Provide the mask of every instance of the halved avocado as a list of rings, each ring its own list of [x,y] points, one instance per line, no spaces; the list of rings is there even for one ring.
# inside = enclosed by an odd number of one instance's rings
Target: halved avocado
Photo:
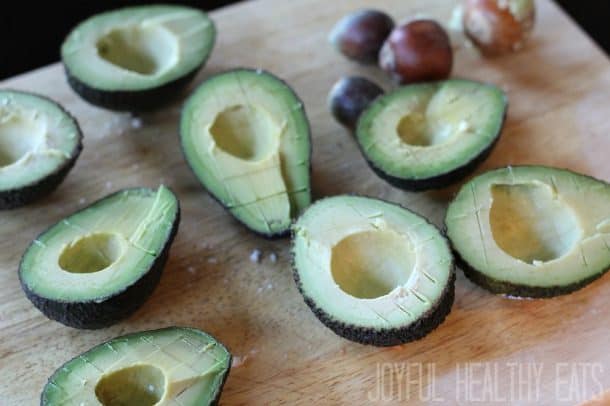
[[[49,379],[41,395],[41,406],[101,405],[106,406],[151,406],[155,405],[196,406],[213,405],[217,403],[231,366],[231,354],[222,344],[205,332],[193,328],[172,327],[135,333],[116,338],[95,347],[62,365]]]
[[[501,133],[507,108],[507,99],[503,91],[492,85],[458,79],[407,85],[377,99],[361,116],[357,125],[356,136],[362,152],[372,169],[381,177],[396,187],[414,191],[445,187],[461,179],[474,170],[490,153]]]
[[[69,83],[81,97],[91,103],[108,109],[135,111],[153,109],[165,104],[179,93],[190,81],[205,63],[215,43],[215,26],[204,12],[189,7],[174,5],[148,5],[124,8],[92,16],[73,29],[62,44],[61,55]]]
[[[461,268],[472,281],[495,293],[525,297],[549,297],[572,292],[586,285],[606,272],[610,265],[610,185],[602,181],[566,170],[540,166],[519,166],[499,169],[484,173],[465,184],[448,208],[445,221],[448,236],[461,261]]]
[[[206,189],[237,219],[253,231],[267,237],[282,236],[289,231],[291,220],[310,204],[310,154],[311,147],[309,126],[303,105],[292,90],[283,82],[270,73],[244,69],[238,69],[216,75],[200,85],[184,106],[180,127],[182,146],[187,162]]]
[[[454,297],[454,280],[453,261],[449,245],[438,229],[420,216],[400,206],[372,198],[352,196],[336,196],[320,200],[308,208],[293,226],[293,255],[294,277],[305,301],[320,320],[337,334],[355,342],[380,346],[397,345],[421,338],[437,327],[450,311]]]
[[[62,220],[45,231],[30,244],[22,258],[19,271],[21,284],[28,298],[45,316],[71,327],[90,329],[106,327],[130,315],[138,309],[150,295],[158,283],[179,223],[179,204],[173,193],[166,187],[160,186],[157,191],[143,188],[128,189],[117,192]]]
[[[0,209],[10,209],[25,205],[46,195],[55,189],[63,180],[75,163],[82,148],[82,134],[76,119],[55,102],[45,97],[25,92],[10,90],[0,90]]]

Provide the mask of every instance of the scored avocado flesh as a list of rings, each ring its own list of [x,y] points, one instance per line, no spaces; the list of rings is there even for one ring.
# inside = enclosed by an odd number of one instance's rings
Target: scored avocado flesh
[[[93,348],[63,365],[51,376],[42,393],[42,406],[77,405],[129,406],[198,406],[214,404],[219,396],[230,367],[231,355],[223,345],[207,334],[195,329],[174,327],[159,330],[147,331],[116,338]]]
[[[449,207],[446,217],[447,234],[453,246],[463,261],[466,269],[481,284],[494,291],[519,296],[551,296],[575,290],[605,272],[610,266],[610,186],[601,181],[565,170],[538,166],[517,166],[490,171],[475,178],[464,186]]]
[[[287,85],[268,73],[246,70],[235,70],[218,75],[203,83],[190,98],[184,108],[181,123],[181,134],[183,149],[188,162],[199,179],[212,195],[240,221],[254,231],[267,236],[274,236],[286,233],[294,216],[298,215],[310,202],[309,165],[310,153],[309,126],[301,103]]]

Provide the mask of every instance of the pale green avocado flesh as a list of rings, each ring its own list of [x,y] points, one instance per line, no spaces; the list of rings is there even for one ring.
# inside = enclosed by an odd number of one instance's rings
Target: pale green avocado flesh
[[[98,406],[199,406],[210,405],[217,401],[230,368],[231,355],[223,345],[207,334],[196,329],[172,327],[159,330],[147,331],[116,338],[97,346],[66,363],[51,376],[42,393],[41,402],[42,406]]]
[[[498,137],[502,127],[507,104],[506,95],[497,87],[467,80],[452,79],[444,81],[416,84],[401,87],[377,99],[360,117],[356,133],[357,139],[366,158],[374,168],[386,177],[409,181],[422,181],[448,174],[468,165],[489,149]]]
[[[80,148],[80,131],[76,122],[67,112],[54,102],[48,99],[32,94],[8,90],[0,90],[0,192],[14,190],[33,184],[54,173],[72,159]]]
[[[155,88],[174,81],[192,72],[204,63],[211,52],[215,39],[215,29],[213,23],[205,13],[196,9],[175,5],[149,5],[143,6],[129,7],[96,15],[79,24],[68,36],[62,45],[61,52],[62,60],[70,75],[91,88],[106,91],[137,91]]]
[[[448,235],[454,248],[468,267],[478,274],[479,279],[487,280],[500,293],[519,295],[527,287],[535,296],[538,288],[542,296],[545,289],[553,289],[559,295],[580,286],[580,281],[589,281],[610,268],[610,185],[599,180],[565,170],[538,166],[522,166],[499,169],[482,174],[464,185],[449,207],[445,221]]]
[[[291,220],[310,204],[310,150],[309,127],[302,104],[288,86],[269,73],[242,69],[227,72],[213,77],[202,84],[188,100],[183,110],[180,128],[183,149],[187,160],[197,177],[211,194],[234,216],[252,230],[263,235],[272,236],[284,234],[290,227]]]
[[[165,247],[173,231],[178,213],[178,202],[173,193],[162,185],[157,191],[146,189],[129,189],[118,192],[59,222],[38,237],[29,247],[23,257],[20,267],[20,278],[25,288],[36,296],[55,302],[100,302],[125,290],[147,273]]]
[[[293,249],[295,273],[302,293],[316,314],[336,332],[343,336],[346,329],[367,329],[373,332],[365,339],[374,344],[384,341],[384,334],[389,331],[402,329],[429,315],[453,286],[453,260],[448,244],[437,228],[418,215],[394,204],[371,198],[352,196],[336,196],[318,201],[305,211],[293,227]],[[370,338],[377,334],[380,339]],[[347,338],[358,340],[357,336]]]

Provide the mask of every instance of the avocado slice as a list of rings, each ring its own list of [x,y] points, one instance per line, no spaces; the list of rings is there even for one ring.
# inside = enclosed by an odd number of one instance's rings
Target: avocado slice
[[[359,343],[381,346],[397,345],[421,338],[437,327],[450,311],[454,297],[454,279],[453,260],[448,243],[437,228],[422,217],[398,205],[371,198],[352,196],[335,196],[318,201],[308,208],[293,226],[292,249],[295,281],[306,302],[318,318],[336,334]]]
[[[402,87],[377,99],[361,116],[357,125],[356,136],[361,150],[370,166],[379,176],[395,186],[406,190],[417,191],[445,187],[463,178],[487,158],[501,133],[507,109],[507,98],[503,91],[495,86],[462,79],[453,79],[443,81],[414,84]]]
[[[202,83],[185,104],[181,118],[180,131],[183,149],[187,162],[206,189],[238,220],[251,230],[267,237],[276,237],[284,235],[289,231],[291,220],[310,204],[310,161],[311,147],[309,126],[302,102],[286,84],[271,74],[258,70],[238,69],[219,74]]]
[[[217,404],[231,365],[231,354],[221,343],[205,332],[193,328],[171,327],[162,329],[135,333],[116,338],[95,347],[64,364],[50,377],[41,394],[41,406],[99,405],[108,406],[200,406]]]
[[[130,315],[138,309],[151,294],[158,283],[179,223],[179,201],[168,188],[161,186],[156,190],[137,188],[119,191],[64,219],[52,226],[33,241],[23,255],[19,270],[21,285],[29,300],[47,317],[71,327],[90,329],[106,327]]]
[[[569,293],[586,285],[603,274],[610,266],[610,185],[602,181],[566,170],[540,166],[515,166],[486,172],[465,184],[450,205],[445,218],[447,234],[461,262],[461,268],[472,281],[495,293],[521,297],[549,297]]]
[[[61,183],[75,163],[82,148],[82,134],[76,119],[55,102],[45,97],[30,93],[12,90],[0,90],[0,209],[11,209],[25,205],[50,193]]]
[[[205,13],[197,9],[175,5],[148,5],[124,8],[95,15],[84,21],[73,29],[62,44],[61,55],[69,84],[86,101],[107,109],[135,111],[153,109],[165,104],[179,93],[191,80],[205,63],[215,43],[215,26]]]

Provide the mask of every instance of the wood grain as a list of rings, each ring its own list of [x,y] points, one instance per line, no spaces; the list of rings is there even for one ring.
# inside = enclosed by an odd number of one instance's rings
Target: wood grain
[[[361,404],[382,386],[389,404],[408,399],[414,404],[426,402],[418,393],[431,388],[445,399],[445,404],[468,404],[458,385],[467,362],[498,366],[498,394],[510,394],[510,363],[543,363],[537,397],[529,405],[575,404],[602,390],[588,381],[589,389],[564,403],[557,399],[557,381],[570,372],[557,371],[557,362],[599,363],[606,369],[600,378],[602,386],[610,387],[610,353],[607,348],[610,329],[610,275],[574,294],[550,300],[515,301],[493,296],[471,284],[458,272],[456,303],[446,322],[422,341],[390,349],[366,347],[342,340],[322,326],[303,303],[292,280],[287,240],[268,242],[246,231],[206,194],[184,162],[178,143],[177,128],[181,102],[142,118],[142,127],[132,126],[131,117],[98,109],[80,100],[66,85],[61,66],[56,64],[0,83],[0,87],[35,91],[56,99],[78,118],[85,135],[84,150],[73,171],[57,191],[41,202],[19,210],[0,212],[0,405],[34,405],[47,377],[65,361],[103,340],[129,332],[171,325],[187,325],[202,328],[225,342],[239,362],[232,371],[222,398],[223,404]],[[162,182],[172,187],[180,198],[184,217],[160,285],[145,306],[131,318],[111,328],[98,331],[77,331],[45,319],[26,299],[19,286],[17,275],[18,260],[29,242],[47,226],[115,189],[132,186],[156,186]],[[407,193],[388,186],[369,170],[350,135],[333,121],[326,109],[326,95],[333,82],[343,74],[363,74],[389,85],[380,71],[351,64],[335,53],[325,39],[334,22],[348,11],[366,6],[387,9],[397,20],[419,12],[448,21],[455,0],[326,1],[322,0],[258,0],[213,12],[220,34],[212,58],[196,81],[230,67],[247,66],[268,69],[286,80],[304,100],[313,131],[313,189],[316,197],[351,192],[380,197],[403,204],[439,224],[455,188],[433,193]],[[454,75],[497,83],[508,92],[510,103],[508,121],[498,146],[480,170],[506,165],[538,163],[566,167],[610,181],[610,120],[610,64],[600,50],[549,0],[539,0],[537,25],[533,38],[521,53],[495,59],[482,59],[470,48],[458,47]],[[423,366],[427,373],[407,379],[387,366]],[[255,264],[248,259],[253,249],[263,250],[263,262]],[[527,399],[512,397],[502,403],[528,404]],[[483,379],[484,369],[475,369],[473,377]],[[269,259],[270,252],[279,255],[276,264]]]

